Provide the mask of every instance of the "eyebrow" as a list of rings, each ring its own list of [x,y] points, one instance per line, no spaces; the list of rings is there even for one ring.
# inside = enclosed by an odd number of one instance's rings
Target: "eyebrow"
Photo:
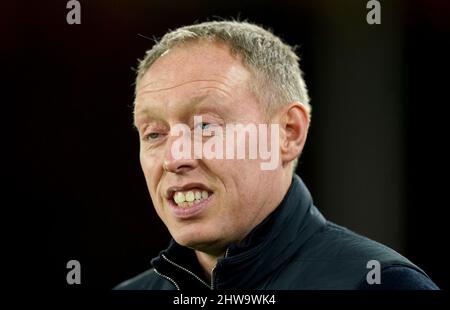
[[[137,120],[142,116],[150,118],[152,120],[158,119],[151,111],[151,106],[150,108],[148,104],[142,108],[138,109],[139,110],[133,112],[134,116],[134,124],[133,124],[136,129],[138,129],[138,125]],[[205,103],[205,99],[211,98],[214,97],[209,94],[203,94],[205,95],[196,96],[190,99],[187,105],[190,109],[194,109],[198,107],[199,104]],[[221,104],[217,101],[219,100],[214,100],[216,104]],[[221,109],[217,107],[212,108],[216,110],[216,108]],[[221,108],[223,108],[223,105],[221,105]]]

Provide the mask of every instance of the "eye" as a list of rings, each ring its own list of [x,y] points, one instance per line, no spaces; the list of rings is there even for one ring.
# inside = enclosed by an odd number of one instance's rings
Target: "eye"
[[[202,131],[203,130],[204,130],[209,128],[211,128],[209,127],[213,125],[210,123],[204,122],[200,122],[202,123],[197,124],[197,127],[200,127]]]
[[[210,123],[202,122],[201,125],[202,130],[208,129],[211,125]]]
[[[154,140],[159,138],[161,134],[156,132],[152,132],[150,133],[146,135],[145,135],[144,139],[145,137],[145,140]]]

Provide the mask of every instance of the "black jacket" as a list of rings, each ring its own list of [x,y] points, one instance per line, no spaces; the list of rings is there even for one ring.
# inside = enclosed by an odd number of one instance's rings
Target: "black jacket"
[[[212,279],[209,284],[200,276],[202,273],[193,250],[181,246],[172,240],[168,248],[151,261],[153,268],[117,286],[116,289],[140,289],[161,290],[184,289],[365,289],[437,289],[437,287],[421,269],[393,250],[385,246],[326,220],[313,204],[311,195],[299,177],[295,175],[288,191],[280,205],[239,244],[233,244],[227,250],[225,257],[219,260],[212,274]],[[366,278],[369,271],[367,263],[372,260],[379,261],[381,268],[380,284],[368,284]]]

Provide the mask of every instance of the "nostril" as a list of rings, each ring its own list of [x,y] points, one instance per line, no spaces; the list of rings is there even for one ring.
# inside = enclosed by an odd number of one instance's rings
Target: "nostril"
[[[193,168],[189,165],[182,165],[177,168],[178,169],[188,169]]]
[[[181,166],[177,166],[174,172],[177,173],[181,173],[186,171],[193,170],[191,169],[195,168],[189,165],[179,165]]]
[[[178,173],[182,173],[193,169],[197,166],[195,164],[187,163],[183,163],[169,162],[165,161],[162,166],[163,170],[167,172]]]

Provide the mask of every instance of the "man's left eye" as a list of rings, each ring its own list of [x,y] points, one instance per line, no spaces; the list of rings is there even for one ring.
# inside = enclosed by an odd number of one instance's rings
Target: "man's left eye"
[[[201,123],[200,123],[196,126],[199,127],[203,130],[207,129],[213,125],[211,123],[203,122]]]
[[[201,125],[202,125],[202,128],[203,130],[208,128],[213,124],[203,122]]]

